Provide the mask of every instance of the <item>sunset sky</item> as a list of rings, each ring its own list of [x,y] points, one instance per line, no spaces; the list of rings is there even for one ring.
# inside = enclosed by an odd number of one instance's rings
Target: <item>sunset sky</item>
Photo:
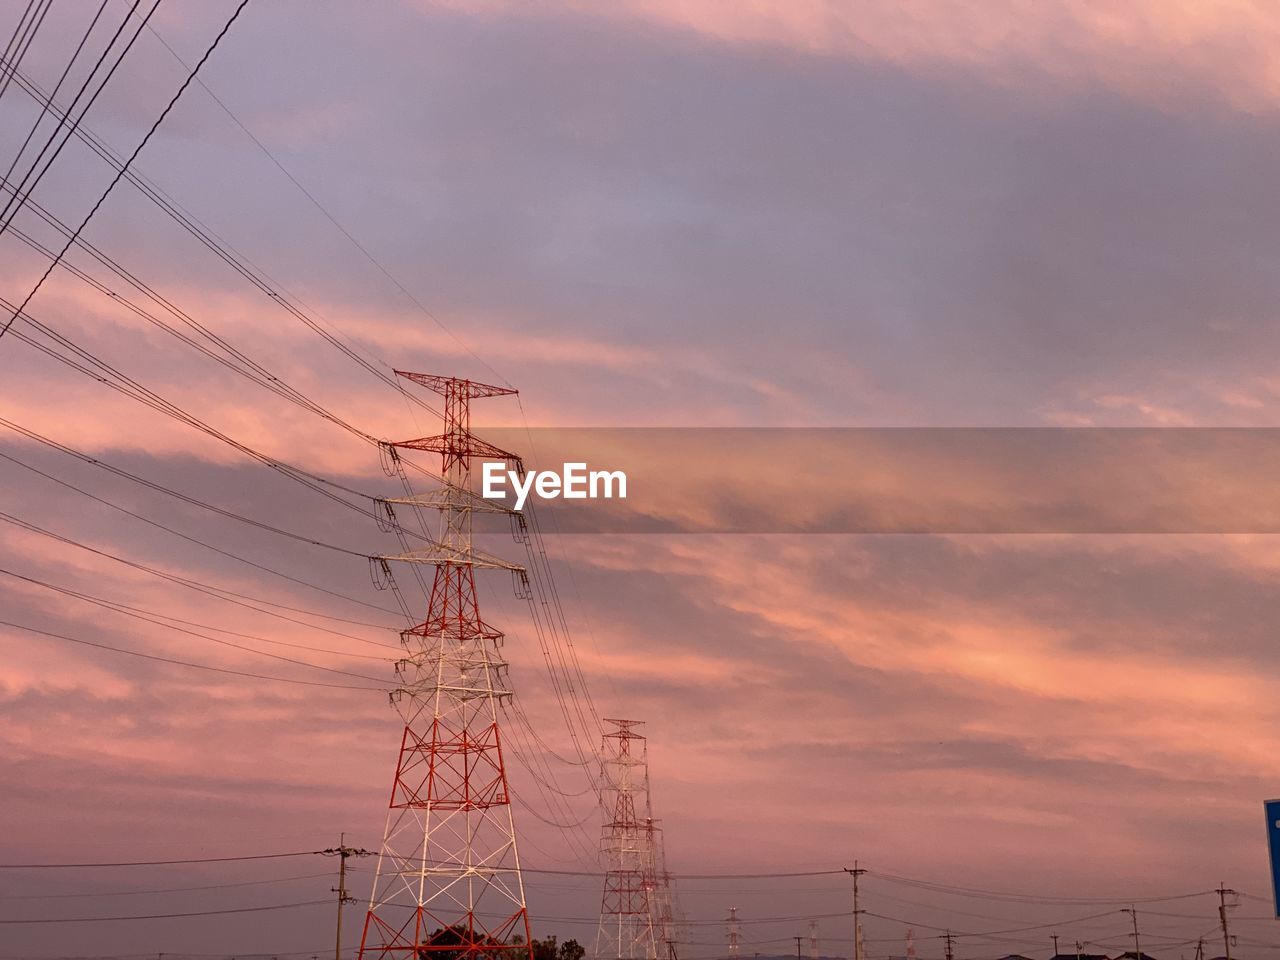
[[[1280,190],[1280,14],[1266,2],[1011,0],[578,0],[349,3],[253,0],[137,161],[135,168],[343,339],[389,367],[515,384],[521,396],[475,402],[477,428],[710,427],[1267,427],[1280,425]],[[863,864],[869,956],[903,955],[909,926],[922,960],[941,957],[940,928],[960,930],[959,960],[1051,952],[1050,932],[1113,955],[1131,944],[1123,902],[1231,887],[1246,894],[1232,919],[1245,960],[1275,951],[1261,801],[1280,794],[1280,672],[1275,663],[1280,539],[1262,534],[554,535],[547,545],[590,691],[602,715],[645,720],[656,808],[676,876],[822,871]],[[378,683],[271,660],[73,601],[16,575],[242,634],[235,642],[390,683],[398,622],[363,561],[209,515],[0,428],[0,512],[114,555],[303,611],[272,619],[0,519],[0,619],[83,640],[250,673],[365,686],[365,690],[281,684],[123,655],[0,626],[0,862],[69,863],[233,856],[379,843],[401,726]],[[197,498],[365,555],[396,548],[375,524],[35,351],[21,320],[0,342],[0,418]],[[439,422],[359,367],[121,183],[83,237],[273,372],[371,435],[399,440],[439,432]],[[29,314],[239,441],[351,487],[396,496],[372,446],[230,374],[60,269],[29,304]],[[0,871],[0,919],[148,914],[331,900],[333,860],[309,858],[190,867]],[[0,956],[322,954],[332,946],[332,905],[222,918],[0,926]],[[849,884],[836,874],[774,881],[690,879],[679,886],[691,960],[723,957],[723,915],[790,918],[744,927],[744,954],[788,954],[817,916],[824,956],[850,954]],[[509,764],[524,863],[537,869],[591,872],[600,823],[581,769],[547,757],[564,797],[553,804],[522,762]],[[132,151],[188,71],[147,31],[84,122],[119,154]],[[486,618],[504,631],[516,696],[551,749],[571,747],[526,607],[500,572],[481,581]],[[1144,950],[1163,960],[1220,948],[1215,895],[1139,904]],[[526,877],[535,932],[593,941],[600,880],[545,873]],[[77,224],[110,180],[112,170],[73,139],[31,199]],[[235,4],[164,0],[151,25],[188,65],[201,56]],[[22,71],[50,88],[97,4],[56,3]],[[0,238],[0,298],[20,302],[48,263],[9,233]],[[6,167],[36,115],[32,100],[14,86],[0,98],[0,159]],[[285,580],[90,499],[73,487],[253,562],[383,609],[376,610]],[[987,487],[966,474],[962,497],[1000,509],[1022,491]],[[695,446],[669,465],[675,487],[709,470]],[[937,475],[893,475],[885,493],[947,489]],[[28,209],[12,225],[49,246],[57,235]],[[966,898],[899,877],[1031,897]],[[773,462],[761,499],[786,503],[786,474]],[[358,860],[352,895],[367,898],[373,861]],[[4,39],[26,4],[0,0]],[[125,290],[81,251],[67,260]],[[348,940],[358,941],[361,903],[348,909]]]

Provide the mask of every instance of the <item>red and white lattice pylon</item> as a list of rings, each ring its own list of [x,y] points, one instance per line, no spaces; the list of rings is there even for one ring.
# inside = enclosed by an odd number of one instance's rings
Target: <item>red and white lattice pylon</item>
[[[665,849],[662,832],[656,820],[650,818],[647,823],[653,860],[654,887],[651,896],[651,909],[654,916],[655,934],[660,958],[664,960],[678,960],[678,937],[675,899],[674,880],[666,868]]]
[[[460,379],[396,371],[399,375],[441,394],[445,400],[443,435],[388,445],[391,452],[403,448],[440,453],[445,483],[442,489],[396,501],[441,512],[439,541],[379,559],[435,566],[426,619],[402,634],[406,652],[396,667],[402,684],[391,696],[405,724],[372,894],[361,940],[359,960],[427,960],[436,953],[467,960],[531,960],[530,930],[498,720],[500,700],[512,696],[506,686],[506,663],[498,653],[503,635],[480,618],[474,570],[499,567],[523,576],[523,568],[472,549],[472,512],[509,512],[503,507],[481,499],[470,488],[471,459],[519,460],[470,434],[469,404],[472,399],[516,393],[512,390]],[[523,945],[511,946],[517,934]]]
[[[603,735],[601,799],[605,814],[602,832],[601,851],[606,869],[599,925],[593,957],[597,960],[657,960],[660,939],[656,915],[660,907],[655,893],[658,885],[654,846],[654,826],[649,809],[649,791],[645,737],[634,731],[641,721],[604,719],[615,728]]]
[[[736,907],[731,907],[726,922],[727,953],[729,960],[738,960],[740,953],[740,927]]]

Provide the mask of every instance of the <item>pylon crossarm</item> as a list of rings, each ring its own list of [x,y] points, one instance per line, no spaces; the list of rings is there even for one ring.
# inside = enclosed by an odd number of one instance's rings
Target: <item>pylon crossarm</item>
[[[441,395],[447,396],[450,391],[463,399],[474,399],[505,395],[514,395],[518,393],[516,389],[503,387],[452,377],[395,370],[396,375],[417,383]]]
[[[486,686],[470,686],[458,684],[439,685],[431,684],[418,684],[398,687],[393,691],[404,696],[420,696],[425,692],[437,689],[457,695],[461,698],[470,700],[488,697],[497,700],[505,700],[512,697],[512,693],[508,691],[491,689]]]
[[[436,435],[402,441],[391,441],[386,445],[396,448],[438,453],[448,456],[466,458],[468,462],[473,458],[516,463],[522,467],[522,460],[519,455],[504,450],[468,432],[461,432],[454,435]]]
[[[378,555],[373,559],[378,560],[434,565],[468,566],[478,569],[501,569],[517,572],[524,572],[526,567],[474,549],[466,549],[451,547],[444,544],[436,543],[427,547],[393,555]]]
[[[513,515],[518,512],[499,501],[487,499],[460,488],[447,486],[409,497],[399,498],[383,498],[383,502],[387,503],[408,505],[426,509],[451,510]]]

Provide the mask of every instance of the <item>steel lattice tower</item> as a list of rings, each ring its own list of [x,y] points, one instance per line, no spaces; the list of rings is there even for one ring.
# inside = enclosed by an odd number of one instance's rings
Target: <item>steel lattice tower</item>
[[[738,960],[740,953],[739,932],[740,928],[736,907],[730,907],[727,922],[727,952],[729,960]]]
[[[463,960],[532,960],[531,939],[498,720],[499,702],[512,694],[505,687],[506,663],[498,653],[503,635],[481,619],[476,595],[475,568],[502,568],[522,573],[522,567],[476,552],[472,546],[472,512],[509,512],[476,496],[470,489],[471,458],[519,460],[470,434],[469,401],[517,392],[461,379],[395,371],[445,397],[444,434],[388,446],[440,453],[445,483],[442,489],[397,501],[440,511],[442,521],[439,542],[382,559],[435,566],[426,619],[401,635],[407,652],[396,668],[402,684],[391,697],[405,722],[381,850],[359,953],[360,960],[425,960],[436,953]],[[516,933],[524,938],[521,947],[508,945]]]
[[[673,878],[666,868],[665,851],[662,833],[656,820],[650,818],[647,823],[654,866],[653,873],[655,883],[651,897],[651,907],[655,923],[655,934],[660,955],[665,960],[678,960],[677,946],[678,942]]]
[[[600,920],[594,954],[595,960],[657,960],[660,935],[656,921],[657,867],[654,852],[654,826],[649,809],[646,738],[632,729],[642,722],[604,718],[616,728],[603,735],[601,799],[607,816],[602,831],[601,849],[606,865]]]

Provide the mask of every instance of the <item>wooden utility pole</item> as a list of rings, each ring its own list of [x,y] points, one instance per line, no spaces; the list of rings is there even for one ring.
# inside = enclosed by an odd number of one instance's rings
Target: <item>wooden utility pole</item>
[[[844,868],[844,871],[853,877],[853,906],[854,928],[854,950],[853,954],[854,960],[864,960],[863,953],[863,941],[861,933],[861,922],[860,917],[862,912],[859,902],[859,887],[858,878],[867,871],[859,867],[856,859],[854,868]]]
[[[1132,919],[1134,944],[1135,944],[1135,960],[1143,960],[1140,944],[1137,916],[1135,907],[1131,906],[1130,908],[1125,908],[1120,912],[1125,912],[1130,914]]]
[[[945,960],[954,960],[953,941],[954,939],[948,928],[944,935],[945,943]]]
[[[1231,947],[1227,915],[1226,895],[1236,896],[1236,891],[1225,887],[1225,884],[1220,883],[1220,887],[1215,891],[1219,894],[1220,900],[1219,912],[1224,944],[1224,955],[1227,960],[1231,960]]]
[[[348,903],[354,903],[355,899],[347,894],[345,881],[346,877],[346,860],[352,856],[371,856],[371,851],[349,847],[345,843],[345,833],[341,833],[339,847],[325,850],[324,854],[332,856],[338,856],[340,860],[339,875],[339,885],[330,889],[337,894],[337,915],[335,945],[335,960],[342,960],[342,928],[343,906]]]

